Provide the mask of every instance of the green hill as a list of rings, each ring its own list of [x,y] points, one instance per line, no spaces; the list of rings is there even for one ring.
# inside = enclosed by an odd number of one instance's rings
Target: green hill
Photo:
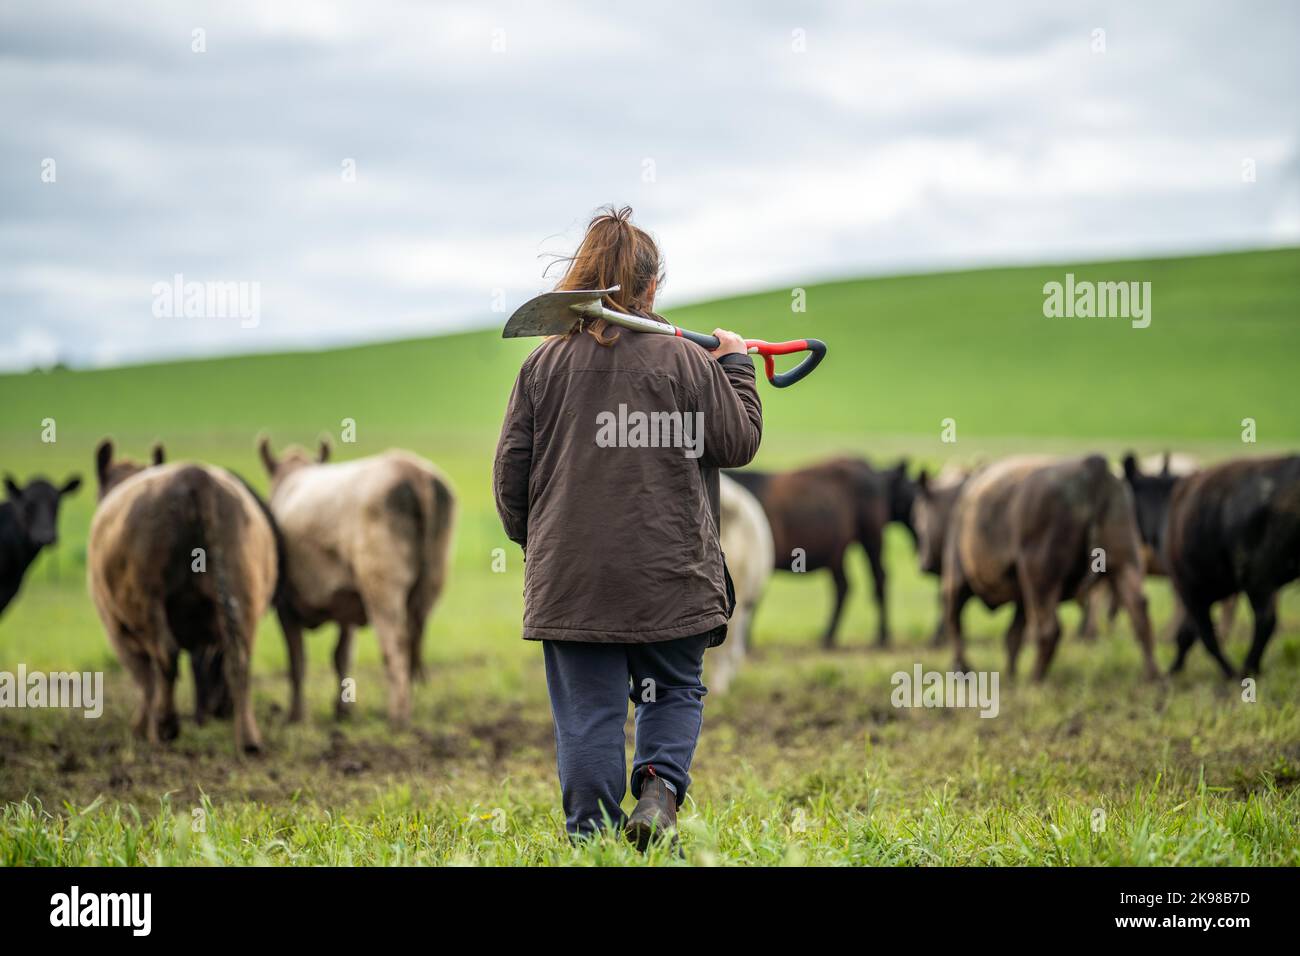
[[[782,289],[680,308],[670,316],[680,324],[706,330],[719,325],[771,340],[816,335],[831,344],[830,357],[812,380],[779,395],[767,392],[774,440],[787,429],[826,436],[931,435],[944,417],[954,417],[965,435],[1222,441],[1236,437],[1241,417],[1256,417],[1263,437],[1279,441],[1300,438],[1300,412],[1292,398],[1292,374],[1300,333],[1300,248],[1177,259],[1001,269],[837,282],[806,287],[807,312],[792,313],[790,290]],[[248,356],[104,370],[0,376],[1,440],[6,459],[33,457],[36,423],[50,415],[76,433],[235,435],[265,427],[288,433],[336,430],[343,416],[383,431],[467,432],[496,427],[513,374],[532,341],[501,341],[494,330],[320,352]],[[1150,328],[1134,330],[1125,319],[1043,317],[1043,286],[1071,272],[1078,280],[1151,282],[1154,308]]]
[[[64,507],[59,548],[44,553],[0,623],[0,668],[105,670],[108,702],[101,722],[35,710],[0,717],[0,801],[40,799],[48,810],[97,804],[65,831],[27,804],[0,809],[0,862],[447,862],[627,861],[622,850],[573,851],[558,835],[549,719],[538,649],[519,640],[522,564],[498,525],[490,497],[491,456],[506,396],[531,340],[502,341],[494,330],[328,351],[246,356],[100,370],[0,376],[0,468],[21,478],[81,471],[88,485]],[[723,862],[992,863],[1288,863],[1299,861],[1295,680],[1300,661],[1300,602],[1285,594],[1258,705],[1239,705],[1200,652],[1175,690],[1141,685],[1134,642],[1120,635],[1091,645],[1067,638],[1046,688],[1007,687],[999,721],[941,711],[896,712],[889,705],[891,671],[948,665],[949,650],[927,644],[935,618],[935,581],[920,576],[906,533],[892,527],[886,545],[895,647],[865,653],[875,616],[864,567],[855,555],[839,654],[815,649],[831,600],[826,575],[774,577],[756,618],[756,654],[731,692],[710,705],[687,825],[692,846]],[[770,340],[819,336],[831,354],[814,376],[783,392],[761,385],[767,420],[759,465],[780,466],[846,450],[886,461],[904,453],[930,464],[1029,450],[1187,450],[1209,458],[1300,446],[1294,370],[1300,339],[1300,248],[1176,259],[998,269],[808,285],[805,312],[793,313],[789,288],[683,307],[670,317],[703,332],[721,326]],[[402,445],[435,461],[452,477],[462,505],[449,584],[424,640],[431,682],[416,691],[414,729],[394,736],[383,719],[384,679],[369,631],[357,640],[358,720],[343,732],[333,729],[329,631],[308,639],[308,724],[285,726],[285,647],[272,615],[260,627],[254,665],[255,700],[270,759],[236,767],[230,759],[229,725],[184,726],[180,742],[159,752],[130,743],[128,723],[137,692],[114,658],[84,588],[85,539],[94,503],[93,446],[107,434],[135,458],[163,438],[172,460],[200,459],[231,467],[264,488],[253,440],[263,430],[280,446],[332,434],[340,460]],[[1120,318],[1044,318],[1043,285],[1069,273],[1078,280],[1151,282],[1152,323],[1143,330]],[[966,617],[975,667],[998,668],[1005,617],[974,608]],[[211,831],[188,842],[190,808],[210,804]],[[1157,628],[1170,616],[1167,585],[1148,583]],[[1259,445],[1241,444],[1241,419],[1257,421]],[[1097,806],[1111,814],[1105,835],[1089,825]],[[956,421],[957,444],[940,442],[942,420]],[[355,421],[357,443],[339,443],[343,420]],[[508,822],[502,835],[483,824],[502,808]],[[57,442],[42,442],[44,420],[56,421]],[[496,548],[507,554],[505,573],[493,571]],[[165,822],[136,824],[136,808]]]

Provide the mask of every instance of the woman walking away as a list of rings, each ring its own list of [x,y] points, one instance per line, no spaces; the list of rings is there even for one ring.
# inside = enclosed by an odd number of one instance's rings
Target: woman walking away
[[[719,468],[745,466],[759,450],[762,420],[753,364],[737,334],[715,329],[721,347],[711,353],[683,338],[631,332],[578,316],[570,333],[548,339],[525,359],[511,394],[494,462],[494,498],[507,535],[525,551],[524,639],[541,641],[555,726],[559,777],[568,834],[576,840],[605,826],[622,827],[642,851],[656,834],[676,836],[676,815],[690,784],[689,769],[703,719],[703,651],[722,642],[734,600],[719,544]],[[631,208],[606,208],[594,217],[557,290],[617,289],[603,300],[611,310],[651,318],[657,288],[663,281],[662,258],[651,236],[630,222]],[[627,789],[624,731],[629,698],[635,707],[635,755],[629,784],[637,806],[627,818],[620,806]]]

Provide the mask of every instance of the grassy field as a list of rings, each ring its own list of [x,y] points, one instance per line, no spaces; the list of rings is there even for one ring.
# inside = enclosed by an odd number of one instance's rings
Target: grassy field
[[[108,703],[102,720],[40,710],[0,710],[0,864],[278,863],[626,863],[638,858],[615,840],[576,850],[562,837],[551,728],[538,647],[519,641],[521,562],[502,534],[490,500],[490,457],[509,385],[531,342],[503,342],[491,331],[325,352],[254,356],[108,370],[0,376],[0,466],[21,478],[81,471],[89,485],[63,508],[61,546],[42,556],[0,624],[0,670],[105,670]],[[1044,686],[1003,685],[1000,714],[892,708],[890,675],[914,663],[946,670],[950,653],[927,645],[936,610],[935,582],[919,575],[906,533],[891,528],[887,543],[895,646],[875,651],[865,565],[855,557],[839,651],[817,648],[832,589],[824,576],[775,578],[757,618],[755,656],[726,696],[711,696],[683,824],[687,864],[1300,864],[1300,601],[1287,591],[1254,703],[1221,679],[1199,648],[1178,680],[1146,685],[1126,626],[1092,644],[1069,636]],[[902,454],[930,465],[1024,451],[1188,451],[1209,459],[1300,447],[1294,370],[1300,339],[1300,249],[1184,259],[1008,269],[834,283],[807,288],[807,312],[792,314],[790,289],[682,308],[671,317],[690,328],[730,327],[769,339],[816,335],[831,344],[831,355],[814,377],[781,394],[761,385],[768,428],[757,465],[776,468],[846,451],[888,464]],[[229,724],[184,725],[178,742],[156,750],[134,741],[126,728],[136,693],[108,646],[84,588],[85,535],[93,508],[92,448],[106,434],[137,458],[161,438],[172,456],[222,463],[266,487],[252,447],[259,430],[279,444],[333,434],[339,459],[405,446],[434,460],[452,476],[462,503],[451,582],[425,640],[430,679],[417,688],[413,729],[393,734],[382,718],[385,694],[374,637],[364,630],[357,643],[358,716],[343,726],[332,722],[331,631],[308,638],[310,720],[287,726],[286,656],[277,625],[264,621],[255,657],[256,708],[268,751],[257,760],[235,760]],[[1136,331],[1123,319],[1044,319],[1041,286],[1072,271],[1078,279],[1151,281],[1152,326]],[[973,604],[966,617],[975,667],[999,668],[1007,610],[991,614]],[[1148,584],[1157,628],[1169,618],[1168,586]],[[1257,422],[1258,445],[1241,444],[1242,419]],[[338,443],[342,420],[356,420],[356,444]],[[942,419],[956,421],[957,444],[940,442]],[[506,573],[492,573],[493,549],[507,551]],[[57,442],[41,442],[43,420],[56,421]],[[1228,641],[1229,657],[1244,658],[1245,636]]]

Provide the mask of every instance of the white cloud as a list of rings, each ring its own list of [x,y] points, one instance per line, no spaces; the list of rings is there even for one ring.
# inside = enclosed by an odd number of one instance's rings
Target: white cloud
[[[1300,129],[1294,120],[1294,56],[1300,8],[1281,2],[1257,4],[1248,16],[1216,2],[1086,3],[1069,9],[1006,1],[969,6],[921,2],[786,5],[429,3],[100,3],[51,0],[43,5],[0,9],[0,106],[11,119],[0,132],[0,358],[12,368],[50,351],[84,363],[349,341],[498,323],[496,289],[511,307],[543,288],[541,252],[571,252],[593,207],[627,201],[664,244],[670,272],[664,302],[889,270],[1300,242]],[[178,272],[194,279],[260,281],[265,319],[256,331],[214,322],[160,324],[148,314],[148,287]],[[40,183],[39,161],[57,158],[58,183]],[[1243,157],[1256,159],[1258,181],[1244,187],[1239,171]],[[189,52],[194,27],[207,30],[208,53]],[[1107,29],[1107,53],[1090,51],[1091,29]],[[794,28],[806,31],[806,53],[790,48]],[[340,177],[343,159],[356,160],[356,182]],[[505,52],[493,52],[494,30],[504,31]]]

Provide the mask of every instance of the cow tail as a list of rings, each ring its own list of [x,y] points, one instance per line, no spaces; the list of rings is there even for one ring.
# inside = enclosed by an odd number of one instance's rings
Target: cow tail
[[[420,578],[416,586],[423,600],[429,605],[436,600],[443,586],[449,549],[449,539],[454,519],[454,498],[447,483],[439,475],[429,475],[428,494],[421,496],[420,552],[421,560]]]
[[[451,490],[444,479],[435,475],[432,480],[433,492],[433,513],[431,525],[430,544],[433,549],[434,565],[439,567],[445,564],[449,549],[448,544],[454,521],[455,511],[455,501]]]
[[[454,497],[448,485],[438,474],[428,474],[426,484],[416,483],[416,497],[418,504],[415,515],[416,550],[418,567],[417,575],[408,595],[408,613],[413,624],[425,619],[440,595],[444,584],[449,550],[449,540],[454,518]],[[422,673],[422,644],[423,632],[413,632],[409,635],[412,673]]]
[[[231,587],[226,558],[221,541],[221,527],[217,510],[218,489],[211,476],[203,473],[202,480],[191,486],[191,495],[199,520],[207,567],[214,593],[214,616],[218,637],[219,649],[225,661],[236,661],[244,652],[244,645],[240,638],[238,603]]]

